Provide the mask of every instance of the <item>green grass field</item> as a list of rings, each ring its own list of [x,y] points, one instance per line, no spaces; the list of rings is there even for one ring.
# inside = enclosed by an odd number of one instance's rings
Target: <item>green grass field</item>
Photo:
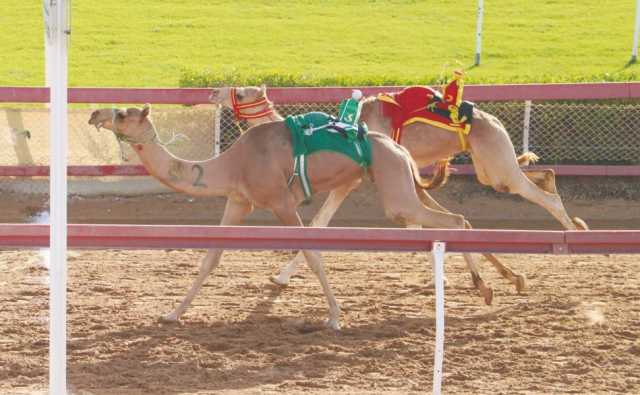
[[[539,0],[535,1],[485,0],[485,15],[482,66],[474,68],[476,1],[292,1],[118,0],[104,1],[72,0],[72,35],[69,56],[69,82],[71,86],[168,87],[194,85],[265,83],[272,85],[352,85],[432,83],[458,63],[467,68],[467,83],[606,81],[625,81],[638,79],[640,65],[628,66],[633,36],[635,1],[569,0]],[[44,79],[43,28],[41,1],[3,0],[0,16],[0,86],[42,86]]]

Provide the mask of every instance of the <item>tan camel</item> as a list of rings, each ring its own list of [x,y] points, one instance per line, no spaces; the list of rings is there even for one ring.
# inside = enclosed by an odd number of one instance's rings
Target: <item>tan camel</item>
[[[149,117],[149,107],[145,106],[142,110],[135,108],[119,110],[109,108],[97,110],[92,113],[89,123],[99,129],[103,127],[114,132],[119,139],[129,143],[151,175],[174,190],[200,196],[224,196],[228,197],[221,225],[238,225],[256,207],[270,209],[285,226],[303,226],[296,208],[305,199],[299,180],[289,185],[294,170],[290,133],[282,121],[263,124],[252,128],[244,134],[226,151],[216,158],[198,162],[179,159],[167,151],[158,138],[156,130]],[[371,132],[369,136],[374,161],[366,171],[374,179],[388,218],[403,222],[415,223],[430,227],[462,229],[466,225],[463,216],[435,210],[424,206],[419,196],[428,196],[422,190],[426,185],[420,178],[417,167],[407,150],[383,134]],[[335,189],[342,185],[351,184],[363,177],[365,170],[349,158],[336,153],[323,151],[310,156],[308,160],[308,176],[314,191],[319,192]],[[198,275],[183,301],[163,319],[169,321],[177,321],[196,295],[208,275],[219,263],[222,253],[221,249],[212,249],[207,254],[201,265]],[[312,251],[303,251],[311,269],[319,279],[329,306],[328,327],[338,329],[340,310],[327,280],[320,254]]]
[[[267,97],[265,85],[261,87],[214,88],[209,98],[210,102],[231,108],[238,120],[246,120],[249,125],[253,126],[272,121],[283,119],[274,108],[272,103]],[[310,226],[321,227],[327,226],[333,216],[349,193],[360,184],[360,179],[350,184],[346,184],[332,190],[320,210],[312,220]],[[480,275],[478,267],[470,254],[463,254],[470,272],[473,284],[477,288],[487,304],[491,304],[493,297],[493,290],[485,284]],[[501,262],[492,254],[483,254],[493,265],[500,274],[514,284],[518,293],[522,292],[525,287],[525,276],[516,273]],[[287,285],[291,277],[297,270],[298,265],[304,260],[304,256],[299,253],[278,275],[270,278],[273,282],[280,285]],[[432,181],[432,186],[436,187],[445,182],[448,174],[446,166],[439,166],[437,173]],[[424,204],[436,210],[449,212],[427,194],[420,195]],[[367,98],[363,104],[362,119],[369,125],[370,120],[375,121],[371,114],[364,118],[366,108],[370,108],[372,100]],[[524,165],[537,158],[534,154],[528,153],[516,158],[519,164]],[[440,158],[434,155],[429,156],[421,155],[423,162],[418,162],[422,167],[434,162]],[[419,144],[429,146],[427,139],[422,139]],[[413,150],[407,146],[410,152],[422,152],[419,150]],[[466,227],[470,229],[471,225],[466,221]],[[448,160],[444,162],[448,167]],[[455,136],[452,132],[447,134]],[[420,133],[419,128],[416,133]]]
[[[476,108],[474,108],[472,129],[467,138],[470,152],[479,183],[493,187],[496,191],[518,194],[544,208],[568,230],[588,229],[584,221],[576,217],[571,219],[565,209],[556,188],[554,171],[550,169],[530,170],[519,168],[536,161],[538,157],[534,153],[528,152],[516,157],[514,147],[502,123],[494,116]],[[407,148],[418,165],[422,167],[436,163],[461,152],[458,134],[424,123],[414,123],[404,127],[402,145]],[[392,131],[391,120],[382,114],[380,103],[376,97],[368,97],[362,101],[361,119],[373,130],[390,135]],[[265,87],[246,87],[236,89],[239,102],[254,102],[262,97],[266,98]],[[229,88],[219,88],[213,90],[210,100],[214,102],[229,103]],[[281,118],[275,111],[266,118],[248,119],[252,125]],[[259,113],[261,109],[255,108],[248,112]],[[273,108],[268,99],[266,106]]]

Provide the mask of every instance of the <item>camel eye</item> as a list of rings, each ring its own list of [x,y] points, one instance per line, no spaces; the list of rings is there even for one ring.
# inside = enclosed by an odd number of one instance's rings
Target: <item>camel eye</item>
[[[240,101],[244,99],[244,93],[239,90],[236,90],[236,98],[239,102]]]

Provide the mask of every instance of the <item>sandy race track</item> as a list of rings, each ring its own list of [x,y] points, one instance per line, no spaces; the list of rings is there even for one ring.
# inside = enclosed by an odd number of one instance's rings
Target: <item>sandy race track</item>
[[[340,393],[423,393],[431,391],[435,327],[433,290],[425,285],[432,278],[425,254],[359,253],[324,253],[329,279],[343,311],[343,330],[337,333],[321,328],[328,311],[318,282],[306,267],[287,289],[276,288],[267,279],[292,256],[288,251],[227,252],[219,269],[211,275],[180,326],[157,322],[181,300],[196,274],[203,250],[117,251],[71,251],[69,256],[68,313],[68,382],[74,394]],[[454,394],[575,393],[640,393],[640,278],[637,255],[583,256],[502,255],[507,264],[528,277],[528,289],[520,296],[482,260],[480,272],[495,292],[494,306],[485,306],[473,288],[461,256],[448,255],[445,268],[450,284],[446,291],[446,323],[443,391]],[[45,253],[35,250],[0,250],[0,394],[45,393],[48,382],[48,284]],[[69,204],[69,222],[217,224],[224,200],[192,198],[178,194],[129,197],[71,197]],[[595,228],[640,228],[640,190],[627,180],[561,180],[568,211],[584,218]],[[543,210],[514,197],[497,197],[467,182],[455,181],[436,197],[452,210],[464,213],[476,227],[558,229]],[[334,225],[387,226],[373,192],[366,187],[348,199],[338,213]],[[0,222],[28,222],[30,217],[46,208],[46,196],[4,193]],[[317,198],[313,205],[300,208],[307,221],[323,201]],[[274,223],[270,216],[257,211],[249,223]]]
[[[203,250],[162,250],[158,251],[71,251],[69,259],[69,384],[75,394],[179,394],[283,392],[362,393],[394,393],[429,392],[431,387],[434,333],[434,293],[424,285],[430,279],[424,254],[325,253],[329,277],[343,310],[343,331],[336,333],[321,328],[327,308],[318,283],[306,267],[288,289],[278,289],[267,280],[292,254],[288,252],[228,252],[218,272],[214,272],[180,325],[159,324],[157,318],[178,303],[195,275]],[[485,306],[472,288],[461,256],[448,255],[446,269],[450,284],[447,289],[444,379],[443,388],[446,393],[640,393],[640,303],[640,280],[636,256],[502,256],[515,270],[528,276],[528,291],[520,296],[486,264],[482,265],[484,277],[496,292],[494,306]],[[48,370],[48,303],[47,272],[40,251],[0,251],[0,394],[31,393],[46,390]]]

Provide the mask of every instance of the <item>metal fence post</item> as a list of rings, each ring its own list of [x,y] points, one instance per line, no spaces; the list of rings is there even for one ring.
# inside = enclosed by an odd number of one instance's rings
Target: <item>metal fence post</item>
[[[636,13],[634,33],[633,42],[632,55],[630,61],[630,63],[634,63],[637,61],[638,43],[638,37],[640,29],[640,0],[636,0]]]
[[[216,105],[214,112],[214,156],[217,157],[220,155],[220,150],[221,144],[220,140],[221,136],[220,124],[221,120],[221,105]]]
[[[530,151],[529,150],[529,142],[530,124],[530,120],[531,108],[532,104],[531,100],[526,100],[525,103],[524,113],[523,136],[523,143],[522,141],[523,153]]]
[[[483,11],[484,9],[483,4],[483,0],[478,0],[477,11],[476,41],[475,66],[480,66],[481,50],[482,33],[483,17]]]

